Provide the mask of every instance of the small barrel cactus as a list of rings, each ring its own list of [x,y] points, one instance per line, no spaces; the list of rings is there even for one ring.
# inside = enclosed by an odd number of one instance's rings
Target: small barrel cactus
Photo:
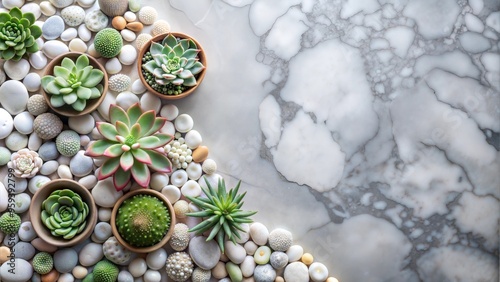
[[[116,225],[119,233],[127,243],[135,247],[146,247],[151,246],[161,241],[169,229],[170,225],[170,214],[167,207],[156,197],[148,195],[135,195],[123,202],[118,211],[116,219]]]
[[[86,225],[86,220],[89,210],[87,203],[83,202],[80,196],[69,189],[60,189],[62,190],[57,190],[51,193],[49,197],[42,202],[42,206],[41,219],[45,226],[50,230],[52,235],[58,237],[62,236],[65,239],[71,239],[75,236],[83,231]]]
[[[116,56],[120,53],[121,49],[123,46],[123,41],[121,36],[119,32],[112,28],[105,28],[97,33],[95,36],[94,43],[95,50],[104,58],[112,58]]]
[[[66,57],[62,61],[60,66],[54,66],[53,75],[46,75],[41,80],[42,87],[50,96],[50,102],[53,107],[61,107],[65,105],[70,105],[75,111],[83,111],[86,106],[87,100],[99,98],[102,94],[104,85],[100,84],[104,77],[104,73],[100,69],[95,69],[90,63],[87,55],[83,54],[77,58],[75,63],[72,59]]]
[[[12,212],[7,212],[0,216],[0,231],[1,231],[5,234],[15,234],[19,230],[21,223],[21,218],[16,214]]]
[[[77,154],[80,148],[80,135],[74,131],[72,130],[64,130],[57,136],[56,141],[56,147],[59,153],[60,153],[64,156],[68,156],[69,157],[73,156]]]
[[[40,274],[46,274],[50,272],[53,268],[53,259],[51,255],[49,253],[45,252],[41,252],[36,254],[33,258],[33,259],[32,263],[34,271]]]
[[[119,271],[118,267],[114,264],[107,260],[103,260],[99,262],[95,265],[95,266],[92,273],[93,275],[93,281],[96,282],[112,282],[116,281],[118,277]]]
[[[39,47],[35,40],[42,35],[42,31],[40,27],[34,24],[36,19],[33,13],[24,13],[17,7],[13,7],[8,13],[4,12],[0,13],[0,59],[19,61],[26,53],[34,53],[38,51]]]

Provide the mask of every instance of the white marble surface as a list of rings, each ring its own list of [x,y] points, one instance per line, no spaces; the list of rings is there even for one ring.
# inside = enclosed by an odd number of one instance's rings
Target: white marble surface
[[[260,210],[255,219],[271,227],[283,227],[292,231],[297,242],[329,268],[331,274],[341,281],[499,281],[500,160],[500,68],[499,42],[500,30],[500,3],[494,0],[364,0],[185,0],[153,1],[143,1],[161,10],[161,17],[169,21],[173,30],[187,33],[199,39],[208,54],[208,75],[195,95],[174,103],[184,112],[191,114],[221,172],[232,185],[241,178],[248,193],[245,207]]]

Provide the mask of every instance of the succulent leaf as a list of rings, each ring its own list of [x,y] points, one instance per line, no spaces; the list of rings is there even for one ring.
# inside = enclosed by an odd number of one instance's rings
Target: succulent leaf
[[[113,103],[110,107],[109,115],[111,124],[116,124],[117,121],[119,121],[123,123],[128,127],[130,126],[130,121],[127,112],[126,112],[120,107],[114,104]]]
[[[131,172],[132,176],[137,183],[138,184],[142,187],[146,187],[149,185],[150,179],[150,175],[148,167],[145,163],[135,162],[131,169]]]
[[[98,179],[101,180],[106,178],[110,176],[117,171],[120,166],[120,159],[118,158],[109,158],[102,165],[98,175]]]
[[[85,153],[88,156],[93,157],[97,157],[102,156],[107,148],[115,143],[111,141],[107,140],[99,140],[92,142],[87,149]]]
[[[117,140],[116,139],[116,137],[118,134],[116,127],[108,123],[102,122],[98,122],[97,124],[96,122],[96,127],[103,137],[111,141]]]
[[[124,171],[123,169],[119,168],[113,176],[113,182],[115,187],[117,191],[121,191],[130,181],[131,174],[130,170],[128,171]]]

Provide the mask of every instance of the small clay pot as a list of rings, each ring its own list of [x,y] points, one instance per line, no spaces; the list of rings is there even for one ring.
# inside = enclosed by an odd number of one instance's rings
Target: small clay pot
[[[152,93],[162,99],[169,100],[176,100],[181,99],[190,95],[196,90],[203,80],[205,76],[207,68],[207,61],[205,52],[201,45],[197,40],[190,36],[186,34],[177,32],[172,32],[170,33],[163,33],[155,36],[145,43],[139,52],[137,59],[137,68],[139,77],[141,81],[148,91]],[[200,73],[196,75],[197,84],[194,86],[187,89],[179,95],[167,95],[159,92],[153,89],[146,81],[142,73],[142,60],[145,53],[149,51],[150,47],[153,42],[160,43],[168,34],[172,34],[174,37],[183,39],[187,38],[193,40],[200,51],[198,54],[199,60],[205,67]]]
[[[88,56],[89,60],[89,65],[91,65],[96,69],[101,70],[104,74],[103,80],[99,83],[103,85],[103,92],[99,98],[87,100],[86,106],[84,110],[80,112],[75,110],[69,105],[64,105],[61,107],[53,107],[50,102],[50,98],[52,94],[46,93],[42,86],[41,89],[42,93],[49,107],[56,113],[63,116],[72,117],[85,115],[90,113],[97,109],[99,105],[103,102],[108,88],[108,76],[104,66],[100,64],[97,60],[90,55],[78,52],[70,52],[59,55],[55,58],[47,65],[43,76],[48,75],[53,75],[55,65],[56,66],[60,66],[63,59],[67,57],[75,62],[79,56],[83,54]]]
[[[112,211],[110,222],[112,230],[113,236],[115,236],[118,242],[126,248],[133,252],[138,253],[148,253],[156,250],[164,246],[172,236],[176,222],[175,212],[172,205],[168,199],[161,193],[152,189],[146,188],[147,189],[142,188],[137,190],[131,191],[127,193],[118,200],[115,204]],[[170,222],[170,226],[166,234],[161,241],[154,245],[146,247],[136,247],[131,245],[125,241],[118,231],[116,224],[116,219],[118,211],[122,203],[127,199],[136,195],[148,195],[153,196],[157,198],[164,203],[168,210],[171,218]]]
[[[97,221],[98,213],[93,197],[88,189],[73,180],[63,179],[58,179],[48,182],[36,191],[32,199],[29,213],[31,222],[38,237],[50,245],[60,247],[67,247],[76,245],[84,241],[92,234]],[[41,219],[42,203],[54,190],[69,189],[81,196],[81,200],[89,206],[89,212],[86,219],[86,226],[83,231],[71,239],[68,240],[61,237],[53,236],[50,231],[44,224]]]

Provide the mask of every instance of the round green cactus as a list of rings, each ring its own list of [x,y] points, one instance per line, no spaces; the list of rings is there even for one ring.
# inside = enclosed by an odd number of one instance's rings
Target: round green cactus
[[[116,281],[118,277],[119,271],[118,267],[114,264],[107,260],[103,260],[99,262],[95,265],[95,266],[92,273],[94,282],[112,282]]]
[[[53,268],[53,259],[51,255],[49,253],[45,252],[40,252],[35,255],[32,262],[33,268],[36,272],[43,275],[49,273]]]
[[[119,208],[116,219],[116,225],[119,233],[127,243],[135,247],[146,247],[151,246],[161,241],[169,229],[170,225],[170,214],[164,203],[154,196],[146,195],[137,195],[125,200]]]
[[[41,28],[34,24],[36,19],[33,13],[24,13],[17,7],[13,7],[8,13],[4,12],[0,13],[0,59],[19,61],[25,54],[37,52],[39,47],[35,40],[41,36],[42,32]]]
[[[12,212],[7,212],[0,216],[0,231],[1,231],[6,234],[15,234],[19,230],[21,223],[21,218],[16,214]]]
[[[105,28],[97,33],[94,40],[94,48],[102,57],[107,58],[113,58],[119,54],[123,45],[123,41],[121,36],[119,32],[112,28]]]
[[[57,136],[56,141],[56,147],[57,149],[62,155],[71,157],[78,153],[78,152],[80,148],[80,135],[74,131],[72,130],[64,130]]]
[[[51,193],[49,197],[42,202],[42,206],[41,219],[45,226],[50,230],[52,235],[57,237],[61,236],[65,239],[71,239],[75,236],[83,231],[86,225],[86,220],[89,210],[87,203],[83,202],[80,196],[69,189],[63,189],[61,190],[57,190]]]

